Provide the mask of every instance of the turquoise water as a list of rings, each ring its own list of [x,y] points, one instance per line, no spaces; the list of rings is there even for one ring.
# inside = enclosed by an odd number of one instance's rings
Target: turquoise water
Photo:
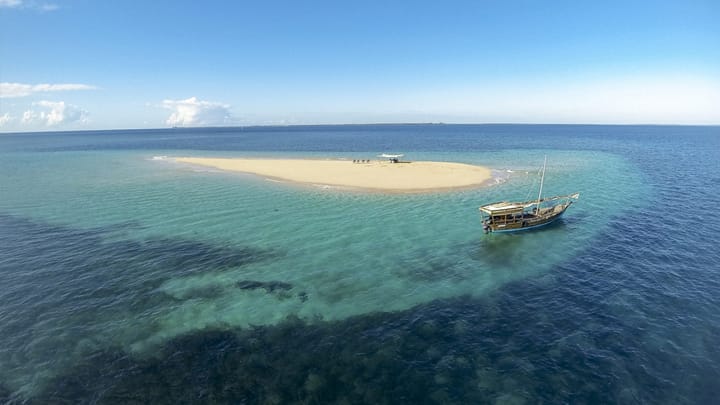
[[[126,402],[127,398],[170,401],[189,395],[209,401],[287,402],[291,391],[308,401],[411,402],[565,400],[633,402],[658,399],[691,402],[717,391],[709,382],[687,395],[678,385],[703,382],[718,374],[716,349],[706,346],[718,336],[716,287],[718,219],[697,213],[672,215],[673,203],[716,201],[719,180],[717,162],[719,138],[717,128],[556,126],[433,126],[429,125],[218,129],[7,135],[0,137],[0,238],[6,247],[0,255],[0,277],[5,288],[0,295],[0,386],[9,400]],[[241,156],[367,158],[386,151],[405,151],[409,159],[454,161],[491,166],[499,182],[486,188],[419,195],[350,192],[322,186],[297,186],[248,175],[200,169],[153,156]],[[580,192],[581,197],[559,224],[540,231],[508,235],[483,235],[477,206],[497,200],[535,198],[538,168],[548,156],[545,195]],[[137,372],[148,381],[168,373],[185,382],[200,370],[216,370],[206,381],[175,386],[165,380],[139,384]],[[661,364],[667,356],[698,375],[682,382]],[[349,349],[352,353],[325,359],[318,342],[327,341],[328,352]],[[359,357],[368,367],[350,366],[343,356]],[[687,272],[694,272],[692,288],[684,293]],[[643,358],[641,372],[632,368],[633,356]],[[404,381],[388,371],[407,368]],[[252,384],[236,385],[238,371]],[[268,382],[289,373],[286,384]],[[258,353],[265,353],[261,367],[253,364]],[[315,354],[297,361],[297,350]]]

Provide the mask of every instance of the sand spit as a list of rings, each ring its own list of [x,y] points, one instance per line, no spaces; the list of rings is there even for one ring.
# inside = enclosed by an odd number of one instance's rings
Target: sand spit
[[[215,168],[222,170],[249,173],[269,178],[305,184],[325,185],[373,191],[396,192],[429,192],[479,186],[487,183],[491,178],[491,170],[485,167],[459,163],[445,162],[420,161],[393,163],[384,160],[356,162],[349,160],[281,159],[212,158],[180,157],[175,159],[178,162]]]

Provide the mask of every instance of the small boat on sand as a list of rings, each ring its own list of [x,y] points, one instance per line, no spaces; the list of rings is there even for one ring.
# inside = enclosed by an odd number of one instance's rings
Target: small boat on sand
[[[521,202],[497,202],[484,205],[479,208],[482,218],[482,224],[484,233],[497,232],[509,232],[520,231],[538,228],[552,223],[561,217],[564,212],[579,198],[579,193],[543,198],[542,194],[547,158],[546,156],[543,167],[539,193],[537,200]]]

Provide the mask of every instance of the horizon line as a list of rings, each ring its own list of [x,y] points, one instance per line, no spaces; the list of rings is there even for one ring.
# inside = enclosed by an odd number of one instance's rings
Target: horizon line
[[[653,126],[666,126],[670,127],[674,126],[691,127],[720,127],[720,123],[708,124],[666,123],[661,124],[655,123],[635,123],[631,124],[621,123],[542,123],[524,122],[520,123],[510,122],[461,123],[445,122],[378,122],[376,123],[341,123],[331,124],[327,123],[309,124],[260,124],[238,125],[194,126],[150,127],[111,128],[101,129],[85,129],[39,130],[4,132],[0,130],[0,135],[56,133],[75,132],[101,132],[124,131],[192,130],[197,129],[231,129],[254,128],[276,128],[299,127],[322,127],[355,126],[389,126],[432,125],[463,126],[504,125],[531,126],[625,126],[630,127]]]

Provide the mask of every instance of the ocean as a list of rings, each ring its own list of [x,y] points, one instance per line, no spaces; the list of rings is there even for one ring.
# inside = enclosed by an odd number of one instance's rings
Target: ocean
[[[720,249],[720,126],[474,125],[420,124],[170,129],[0,134],[0,403],[501,403],[650,403],[703,404],[716,402],[720,392]],[[487,187],[423,194],[362,193],[320,185],[297,185],[175,163],[172,156],[372,159],[382,153],[404,153],[409,160],[455,161],[491,167],[495,183]],[[539,170],[546,155],[548,160],[543,195],[580,193],[580,198],[555,225],[524,233],[484,235],[477,208],[484,203],[536,197]]]

